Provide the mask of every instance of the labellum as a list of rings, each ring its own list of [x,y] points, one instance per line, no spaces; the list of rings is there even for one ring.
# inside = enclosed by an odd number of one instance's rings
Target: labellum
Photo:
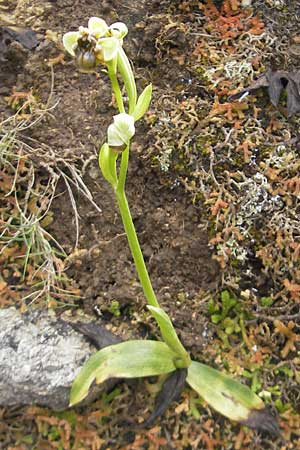
[[[76,64],[81,72],[88,73],[94,71],[95,68],[97,64],[97,60],[93,50],[82,50],[78,47],[75,51],[75,60]]]

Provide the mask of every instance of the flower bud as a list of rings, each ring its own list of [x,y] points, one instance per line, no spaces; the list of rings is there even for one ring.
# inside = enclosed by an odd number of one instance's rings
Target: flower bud
[[[114,121],[108,128],[108,143],[109,147],[113,149],[118,151],[122,151],[128,144],[131,139],[135,133],[134,120],[133,116],[125,113],[121,113],[113,117]]]

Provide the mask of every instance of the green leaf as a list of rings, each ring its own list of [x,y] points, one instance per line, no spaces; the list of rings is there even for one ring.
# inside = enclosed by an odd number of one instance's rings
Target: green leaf
[[[181,368],[188,367],[191,362],[189,355],[183,346],[178,337],[171,321],[169,317],[161,308],[147,305],[147,307],[157,322],[160,328],[162,336],[164,341],[169,347],[177,356],[176,367]]]
[[[272,298],[270,297],[261,297],[260,302],[262,306],[267,307],[271,306],[273,303],[274,302]]]
[[[230,301],[230,293],[226,290],[225,290],[221,292],[221,299],[222,303],[226,304],[227,303]]]
[[[220,314],[213,314],[211,317],[211,319],[212,323],[217,324],[222,320],[222,315]]]
[[[99,165],[104,178],[105,178],[115,189],[117,185],[116,162],[116,161],[118,154],[110,149],[108,143],[104,143],[101,148],[99,154]]]
[[[230,297],[230,296],[229,292],[225,290],[226,291],[222,291],[221,296],[221,301],[223,306],[222,311],[224,315],[225,317],[229,311],[237,304],[237,299],[233,298],[235,297]]]
[[[122,47],[120,46],[118,53],[117,61],[117,65],[125,86],[129,101],[129,114],[132,114],[136,105],[137,94],[135,81],[131,67],[127,57]]]
[[[246,386],[236,381],[227,375],[220,372],[204,364],[193,361],[188,369],[187,382],[204,400],[216,410],[225,416],[232,420],[238,421],[246,423],[253,411],[260,410],[264,410],[264,402]]]
[[[135,121],[136,121],[143,117],[147,110],[151,101],[152,93],[152,84],[149,84],[143,91],[139,97],[137,103],[133,112],[133,114]]]
[[[213,299],[210,299],[208,303],[208,312],[211,316],[212,315],[220,310],[220,308],[218,304],[214,303]]]
[[[131,340],[133,341],[124,342],[106,347],[94,354],[86,363],[83,367],[73,383],[70,395],[70,406],[74,405],[82,400],[87,396],[90,386],[94,380],[99,384],[110,378],[133,378],[160,375],[174,371],[176,368],[173,361],[175,356],[171,349],[163,342],[146,340]]]
[[[228,317],[226,317],[223,322],[222,324],[225,330],[225,332],[227,335],[231,335],[232,333],[236,333],[240,332],[241,329],[239,325],[236,321],[236,319],[232,319]]]

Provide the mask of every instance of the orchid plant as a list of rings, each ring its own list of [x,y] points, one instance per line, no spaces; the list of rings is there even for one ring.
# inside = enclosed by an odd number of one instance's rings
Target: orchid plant
[[[168,315],[160,306],[152,286],[132,219],[125,192],[125,186],[129,156],[130,142],[135,133],[135,122],[141,119],[147,111],[151,100],[152,90],[151,83],[146,87],[138,98],[135,80],[131,66],[123,47],[123,40],[128,30],[124,23],[118,22],[108,26],[103,19],[91,17],[87,28],[81,26],[78,31],[66,33],[63,37],[63,43],[66,50],[73,56],[80,71],[87,72],[94,71],[100,65],[107,70],[117,105],[118,111],[107,131],[107,140],[102,146],[99,153],[99,165],[104,178],[109,182],[114,191],[134,261],[147,303],[147,308],[158,324],[162,337],[162,341],[144,340],[133,340],[108,346],[95,353],[85,364],[73,383],[70,396],[70,405],[74,405],[85,398],[93,381],[100,383],[111,377],[118,378],[134,378],[170,374],[169,379],[177,372],[183,373],[185,381],[213,408],[228,418],[253,427],[261,428],[278,433],[278,428],[275,419],[267,413],[263,401],[245,385],[241,384],[225,374],[197,361],[193,361],[181,342]],[[119,80],[124,86],[128,102],[127,112],[125,107]]]

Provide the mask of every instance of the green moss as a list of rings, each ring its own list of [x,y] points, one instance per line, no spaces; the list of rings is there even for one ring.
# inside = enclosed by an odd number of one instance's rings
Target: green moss
[[[244,308],[241,300],[237,299],[234,295],[227,290],[221,291],[221,301],[216,301],[212,298],[208,303],[208,310],[212,323],[219,326],[216,331],[218,335],[223,342],[225,348],[229,348],[230,346],[228,338],[230,336],[238,335],[238,336],[242,335],[241,321],[243,321],[245,317],[249,317],[249,315]]]

